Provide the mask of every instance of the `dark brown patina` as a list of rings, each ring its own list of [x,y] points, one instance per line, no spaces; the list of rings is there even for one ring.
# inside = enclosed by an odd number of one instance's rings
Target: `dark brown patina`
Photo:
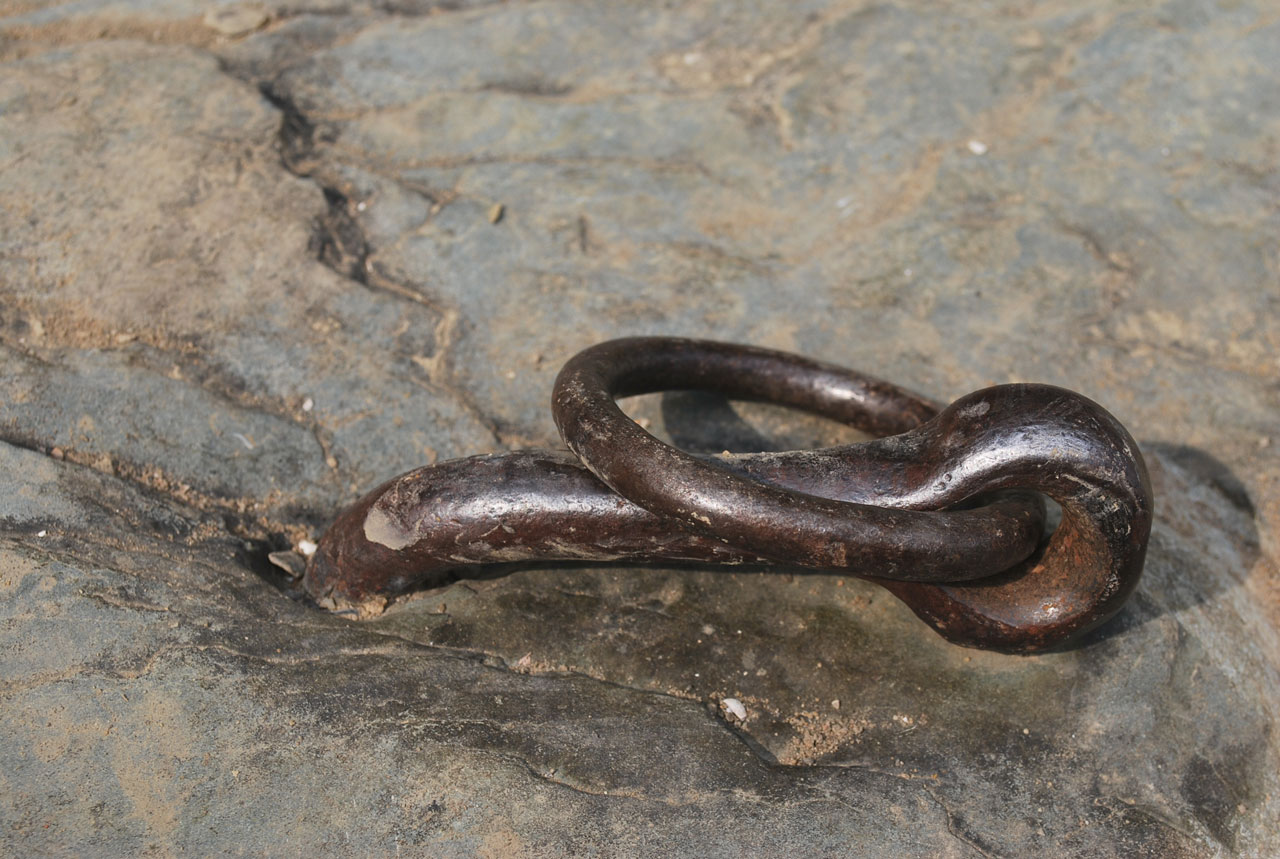
[[[880,380],[789,354],[738,345],[670,338],[629,338],[592,346],[569,361],[557,379],[553,400],[554,416],[571,453],[535,450],[457,460],[412,471],[379,487],[341,515],[321,540],[303,578],[305,590],[330,607],[365,607],[410,589],[444,584],[469,565],[540,560],[687,561],[721,564],[756,563],[852,573],[888,588],[949,641],[971,646],[1025,653],[1058,644],[1097,626],[1115,613],[1139,580],[1151,521],[1150,487],[1137,445],[1115,419],[1095,403],[1070,391],[1043,385],[1004,385],[970,394],[940,412],[928,401]],[[671,389],[695,389],[790,405],[886,437],[822,450],[697,457],[667,446],[624,415],[614,398]],[[1062,524],[1043,542],[1044,507],[1038,491],[1062,506]]]

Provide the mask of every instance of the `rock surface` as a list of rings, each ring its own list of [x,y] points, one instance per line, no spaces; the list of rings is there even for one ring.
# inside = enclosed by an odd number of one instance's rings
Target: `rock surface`
[[[1016,3],[439,2],[198,3],[187,0],[37,1],[8,5],[0,19],[0,659],[0,844],[10,854],[405,852],[426,855],[881,855],[1266,856],[1280,849],[1280,543],[1280,16],[1263,0]],[[338,509],[381,480],[426,461],[557,441],[547,407],[553,375],[567,356],[601,338],[640,333],[684,334],[788,348],[878,374],[946,401],[989,383],[1035,379],[1077,389],[1114,411],[1144,446],[1158,498],[1145,582],[1124,614],[1077,649],[1015,658],[949,647],[878,588],[835,577],[616,567],[531,568],[419,594],[360,624],[293,599],[266,555],[315,538]],[[693,448],[811,446],[843,438],[841,429],[768,408],[671,394],[632,404],[654,429]]]

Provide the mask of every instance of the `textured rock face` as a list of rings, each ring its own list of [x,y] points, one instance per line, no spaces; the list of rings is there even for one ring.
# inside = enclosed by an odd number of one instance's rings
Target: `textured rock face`
[[[1280,20],[1267,2],[964,4],[514,3],[218,4],[127,2],[8,6],[0,32],[0,605],[0,842],[11,853],[405,852],[432,855],[663,854],[1264,856],[1279,850],[1280,468]],[[547,406],[553,374],[567,356],[601,338],[644,332],[704,336],[792,349],[875,373],[945,400],[993,382],[1039,380],[1077,389],[1114,411],[1144,446],[1158,499],[1145,580],[1124,614],[1077,649],[1025,658],[964,651],[935,639],[887,594],[851,579],[647,568],[541,567],[462,582],[406,600],[359,624],[289,598],[266,555],[317,535],[341,506],[386,477],[437,458],[557,442]],[[843,430],[773,409],[671,394],[633,404],[654,430],[695,449],[809,447],[848,438]]]

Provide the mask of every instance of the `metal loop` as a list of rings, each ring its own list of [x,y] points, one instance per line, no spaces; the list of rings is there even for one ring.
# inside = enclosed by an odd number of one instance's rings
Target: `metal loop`
[[[1137,447],[1110,414],[1081,396],[1049,386],[1005,386],[971,394],[940,413],[926,400],[880,380],[784,353],[736,345],[668,338],[632,338],[593,346],[568,362],[557,381],[552,409],[572,452],[527,451],[457,460],[409,472],[376,489],[343,514],[322,538],[303,579],[305,589],[327,607],[367,607],[412,587],[442,584],[465,565],[540,560],[698,561],[721,564],[770,563],[853,572],[887,587],[944,636],[961,644],[1007,650],[1039,649],[1091,628],[1114,613],[1138,580],[1150,524],[1150,491]],[[710,390],[802,408],[890,438],[816,451],[698,457],[669,448],[622,414],[613,397],[673,388]],[[1043,510],[1039,497],[1011,489],[1041,490],[1063,504],[1063,522],[1042,552]]]
[[[884,570],[875,577],[946,638],[958,643],[1008,650],[1035,650],[1086,631],[1111,617],[1136,585],[1141,572],[1151,520],[1149,480],[1135,441],[1103,407],[1073,392],[1047,385],[1004,385],[967,395],[918,428],[876,443],[826,450],[822,457],[836,475],[849,453],[899,466],[894,484],[884,487],[894,506],[937,510],[983,493],[1004,489],[1041,491],[1062,505],[1063,519],[1041,554],[1002,576],[967,585],[925,585],[921,571],[944,575],[991,536],[965,519],[971,511],[926,513],[842,502],[751,480],[667,446],[623,415],[613,398],[687,383],[746,396],[770,395],[794,365],[788,355],[710,342],[661,338],[634,338],[607,342],[581,352],[567,363],[554,386],[553,411],[565,442],[588,468],[619,494],[655,514],[761,555],[809,566]],[[758,375],[738,374],[744,364],[760,367]],[[976,576],[956,570],[952,582]]]

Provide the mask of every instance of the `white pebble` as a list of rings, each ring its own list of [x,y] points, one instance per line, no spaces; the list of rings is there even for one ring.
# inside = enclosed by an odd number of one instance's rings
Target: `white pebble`
[[[43,537],[47,536],[47,532],[46,530],[42,530],[37,533],[36,537]]]
[[[988,150],[988,146],[981,141],[972,138],[967,144],[969,151],[975,155],[982,155],[986,154]]]
[[[725,709],[732,715],[741,721],[745,721],[747,717],[747,712],[741,701],[735,698],[725,698],[722,702]]]
[[[311,556],[317,550],[317,544],[309,540],[304,539],[298,542],[297,548],[299,552],[305,556]]]
[[[302,406],[302,410],[305,412],[310,412],[314,407],[314,403],[312,398],[308,397],[303,400]]]

